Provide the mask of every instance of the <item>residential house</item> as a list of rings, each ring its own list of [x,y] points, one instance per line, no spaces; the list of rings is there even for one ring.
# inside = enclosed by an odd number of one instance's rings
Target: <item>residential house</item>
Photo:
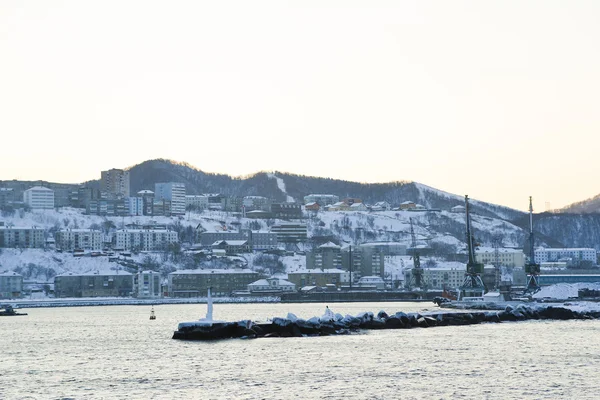
[[[283,279],[273,277],[271,278],[261,279],[251,283],[247,285],[248,291],[252,294],[278,294],[286,292],[294,292],[296,289],[296,285],[293,283]]]
[[[227,255],[234,255],[242,253],[248,253],[252,251],[250,246],[247,240],[216,240],[211,246],[213,250],[225,250]]]
[[[316,202],[311,202],[306,204],[305,205],[305,210],[308,211],[316,212],[319,211],[320,207],[320,205]]]
[[[417,206],[416,205],[414,202],[410,201],[404,201],[399,205],[400,210],[406,210],[413,209]]]
[[[391,204],[385,201],[382,201],[375,203],[371,208],[372,211],[387,211],[391,210]]]

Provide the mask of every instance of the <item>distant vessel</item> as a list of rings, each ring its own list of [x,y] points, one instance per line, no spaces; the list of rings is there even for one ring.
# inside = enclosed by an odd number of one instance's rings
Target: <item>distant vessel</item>
[[[0,316],[24,316],[28,314],[26,313],[17,313],[11,305],[1,305],[0,308]]]
[[[149,319],[151,320],[155,320],[156,319],[155,312],[152,306],[150,317]]]

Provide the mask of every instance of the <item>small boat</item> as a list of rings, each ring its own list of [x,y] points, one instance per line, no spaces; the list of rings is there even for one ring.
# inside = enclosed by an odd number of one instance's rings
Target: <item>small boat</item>
[[[152,308],[150,316],[150,320],[155,320],[156,318],[155,313],[153,307]]]
[[[4,306],[0,306],[0,316],[24,316],[28,314],[26,313],[17,313],[11,305],[2,305]]]

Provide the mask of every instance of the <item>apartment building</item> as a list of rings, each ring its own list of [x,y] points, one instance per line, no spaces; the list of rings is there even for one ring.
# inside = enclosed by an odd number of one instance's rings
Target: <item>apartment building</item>
[[[118,169],[112,169],[105,171],[101,171],[101,191],[106,194],[108,199],[125,198],[130,197],[130,176],[129,171]]]
[[[299,270],[291,272],[288,272],[288,281],[295,284],[299,288],[306,286],[312,286],[325,287],[331,284],[340,287],[349,283],[350,276],[349,272],[339,269],[327,269],[323,270],[319,269],[306,269],[304,270]]]
[[[318,269],[322,270],[327,269],[341,269],[343,264],[341,251],[341,247],[331,242],[328,242],[307,253],[306,256],[306,269]]]
[[[4,299],[19,298],[22,296],[23,284],[23,277],[19,274],[12,271],[7,271],[0,273],[0,299]]]
[[[8,227],[0,224],[0,248],[43,248],[45,245],[45,229],[33,227],[29,228],[21,227]]]
[[[206,195],[186,195],[186,210],[188,207],[197,210],[204,210],[209,208],[209,197]]]
[[[352,262],[352,269],[354,278],[357,279],[368,276],[377,276],[382,277],[384,276],[385,254],[377,248],[372,246],[352,246],[351,248],[347,247],[342,250],[342,264],[347,271],[349,268],[350,262]]]
[[[299,219],[303,218],[302,205],[297,203],[272,203],[271,206],[271,213],[273,218],[282,219]]]
[[[466,266],[461,267],[439,268],[423,268],[423,277],[426,287],[430,289],[456,288],[460,286],[465,278]],[[412,269],[405,269],[404,274],[405,274],[404,278],[405,282],[410,282],[411,279]]]
[[[512,267],[523,267],[525,264],[525,256],[522,249],[500,248],[498,250],[498,261],[501,266]],[[494,248],[481,247],[476,250],[476,257],[479,262],[486,264],[495,264],[496,260],[496,253]]]
[[[163,250],[170,244],[178,242],[178,236],[177,232],[169,230],[149,229],[122,229],[115,232],[113,245],[115,249],[129,250],[150,251]]]
[[[55,233],[55,244],[58,249],[65,251],[72,251],[76,249],[95,251],[100,251],[103,247],[103,236],[101,231],[86,229],[64,229]]]
[[[140,216],[144,215],[144,199],[141,197],[128,197],[126,200],[126,204],[127,214],[131,216]]]
[[[55,296],[60,298],[71,297],[118,297],[131,296],[133,289],[133,274],[120,270],[111,271],[99,271],[77,274],[70,272],[65,274],[57,275],[54,279],[55,291]]]
[[[161,277],[159,272],[151,271],[142,271],[133,276],[133,295],[138,298],[155,298],[162,297],[161,282]]]
[[[535,258],[536,263],[557,261],[563,259],[570,259],[575,262],[580,261],[586,261],[590,262],[595,266],[597,262],[597,257],[596,250],[592,248],[539,248],[534,250]]]
[[[305,242],[307,238],[307,228],[306,224],[302,223],[279,223],[281,224],[276,224],[271,227],[271,232],[277,234],[278,240],[281,243],[292,243]]]
[[[168,274],[168,292],[171,297],[203,297],[207,295],[207,291],[210,286],[212,295],[217,296],[229,296],[234,291],[245,291],[250,283],[255,282],[259,277],[258,273],[248,269],[228,269],[224,270],[204,269],[199,269],[195,270],[181,270]]]
[[[327,205],[331,205],[339,202],[339,196],[330,194],[310,194],[304,197],[304,204],[313,203],[313,202],[317,203],[321,208]]]
[[[55,205],[54,192],[53,190],[45,187],[40,186],[36,186],[31,188],[24,191],[23,196],[23,202],[34,210],[41,209],[53,209]]]
[[[171,206],[171,215],[184,215],[186,211],[186,191],[185,184],[176,182],[168,182],[166,183],[156,183],[154,193],[155,201],[165,200],[170,202]]]
[[[246,212],[258,210],[267,212],[271,212],[271,200],[265,197],[261,196],[245,196],[242,200],[242,204]]]

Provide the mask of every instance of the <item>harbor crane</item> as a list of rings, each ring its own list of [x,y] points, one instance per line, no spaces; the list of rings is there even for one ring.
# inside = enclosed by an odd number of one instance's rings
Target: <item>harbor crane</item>
[[[487,290],[481,276],[484,270],[484,265],[476,261],[473,236],[472,234],[468,195],[465,195],[465,202],[466,226],[466,235],[468,254],[468,263],[467,261],[465,276],[462,284],[459,289],[459,300],[470,297],[482,297]]]
[[[533,215],[532,198],[530,195],[529,200],[529,220],[530,224],[529,241],[530,252],[529,259],[525,267],[525,271],[527,275],[526,286],[524,294],[531,294],[535,293],[540,290],[539,279],[541,271],[540,264],[535,263],[534,243],[533,220]]]
[[[411,245],[411,253],[413,260],[413,267],[411,270],[411,275],[408,287],[411,288],[413,287],[422,289],[425,285],[423,270],[420,264],[420,255],[417,249],[417,243],[413,225],[413,219],[411,218],[409,219],[410,223]]]

